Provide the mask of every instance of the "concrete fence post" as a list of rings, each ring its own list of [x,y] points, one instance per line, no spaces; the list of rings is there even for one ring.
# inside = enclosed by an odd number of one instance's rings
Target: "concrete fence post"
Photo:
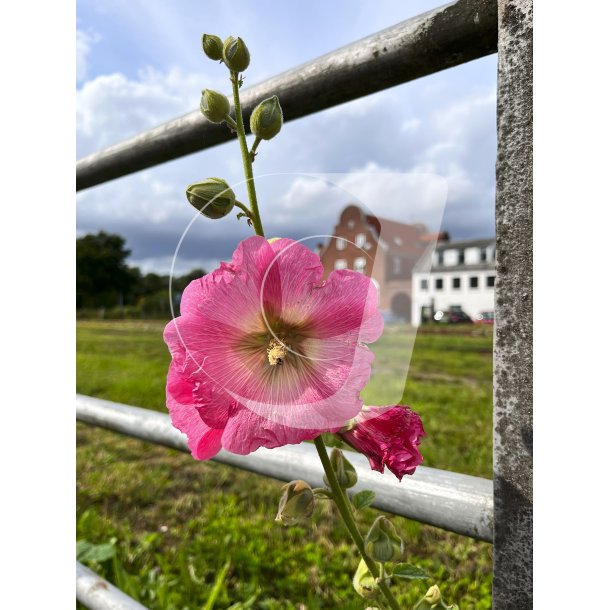
[[[533,243],[532,220],[532,94],[533,0],[500,0],[498,4],[499,21],[498,44],[498,89],[497,112],[498,142],[496,211],[497,263],[494,386],[494,559],[493,610],[528,610],[533,605],[532,564],[532,397],[533,391],[532,336],[532,247]]]

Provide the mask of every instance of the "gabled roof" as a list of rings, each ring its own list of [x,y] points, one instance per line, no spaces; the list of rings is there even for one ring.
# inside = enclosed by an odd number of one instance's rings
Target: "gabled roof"
[[[486,238],[454,241],[439,242],[435,250],[440,251],[456,249],[463,249],[471,247],[476,247],[481,248],[490,246],[495,244],[495,237]]]
[[[414,256],[419,256],[431,239],[435,239],[439,236],[429,234],[425,226],[421,224],[415,224],[411,225],[369,215],[366,215],[366,220],[375,234],[379,243],[383,249],[393,254],[400,254]]]

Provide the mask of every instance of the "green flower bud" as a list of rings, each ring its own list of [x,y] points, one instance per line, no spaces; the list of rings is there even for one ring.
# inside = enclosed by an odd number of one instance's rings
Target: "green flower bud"
[[[213,60],[222,60],[222,55],[223,43],[221,39],[217,36],[208,34],[202,34],[202,45],[203,51],[207,57]]]
[[[212,219],[218,219],[223,217],[230,213],[234,206],[236,197],[233,191],[225,181],[219,178],[209,178],[200,182],[189,185],[186,190],[186,195],[189,202],[205,216]]]
[[[365,542],[365,549],[367,554],[376,561],[383,563],[394,560],[400,556],[403,550],[403,544],[402,540],[398,535],[392,523],[385,516],[381,516],[376,519],[366,537]]]
[[[214,123],[222,123],[226,118],[230,111],[230,102],[226,96],[213,90],[205,89],[202,93],[200,104],[200,109],[203,115],[210,121]]]
[[[424,599],[427,603],[431,605],[438,604],[441,600],[441,593],[439,588],[436,584],[429,588],[429,589],[424,597]]]
[[[223,60],[229,69],[234,72],[243,72],[248,68],[250,61],[250,56],[249,51],[243,40],[240,38],[234,38],[231,36],[224,41],[222,55]]]
[[[352,581],[353,587],[360,596],[366,599],[375,599],[379,593],[379,586],[374,576],[372,575],[363,559],[361,559],[358,567]]]
[[[343,452],[337,448],[333,448],[330,455],[330,461],[340,486],[344,489],[350,488],[356,485],[358,479],[356,471],[352,464],[345,458]],[[329,487],[330,485],[325,474],[324,477],[324,481]]]
[[[283,116],[281,107],[277,96],[274,95],[260,103],[253,111],[250,118],[250,125],[252,133],[256,136],[264,140],[269,140],[278,134],[282,127],[283,121]]]
[[[299,480],[294,480],[282,487],[283,493],[279,503],[278,512],[275,520],[280,522],[284,525],[290,526],[306,520],[311,517],[315,504],[314,494],[312,488],[305,481]]]

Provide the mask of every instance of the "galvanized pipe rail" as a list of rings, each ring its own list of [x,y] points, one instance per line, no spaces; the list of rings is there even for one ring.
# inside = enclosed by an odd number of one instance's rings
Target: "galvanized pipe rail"
[[[76,564],[76,599],[91,610],[147,610],[147,608],[115,587],[110,583],[77,561]]]
[[[349,458],[358,471],[359,483],[353,490],[370,489],[376,493],[375,506],[379,509],[474,538],[491,542],[493,525],[493,485],[491,480],[420,466],[415,474],[399,483],[391,473],[382,474],[371,470],[367,458],[354,452]],[[185,436],[172,426],[168,415],[153,411],[77,394],[76,405],[76,417],[80,421],[114,431],[149,442],[188,452]],[[269,450],[263,448],[245,457],[221,451],[214,461],[284,481],[303,479],[315,487],[323,486],[323,470],[313,444],[300,444]]]
[[[458,0],[402,22],[244,90],[242,97],[242,109],[246,117],[262,99],[276,94],[280,97],[285,120],[290,121],[372,93],[428,75],[497,52],[498,10],[496,0]],[[228,141],[232,137],[226,126],[209,123],[198,110],[79,160],[76,165],[76,189],[81,190]]]

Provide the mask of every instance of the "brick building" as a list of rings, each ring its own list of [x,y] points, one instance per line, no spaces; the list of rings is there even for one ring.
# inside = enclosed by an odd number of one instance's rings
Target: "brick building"
[[[333,237],[325,244],[320,246],[319,252],[326,278],[334,269],[350,269],[362,272],[372,278],[378,288],[380,297],[380,309],[385,313],[392,313],[410,322],[412,307],[412,274],[414,267],[426,250],[427,245],[439,238],[446,239],[447,235],[429,234],[425,226],[419,224],[409,225],[365,214],[357,205],[349,205],[341,212],[338,224],[334,228]]]

